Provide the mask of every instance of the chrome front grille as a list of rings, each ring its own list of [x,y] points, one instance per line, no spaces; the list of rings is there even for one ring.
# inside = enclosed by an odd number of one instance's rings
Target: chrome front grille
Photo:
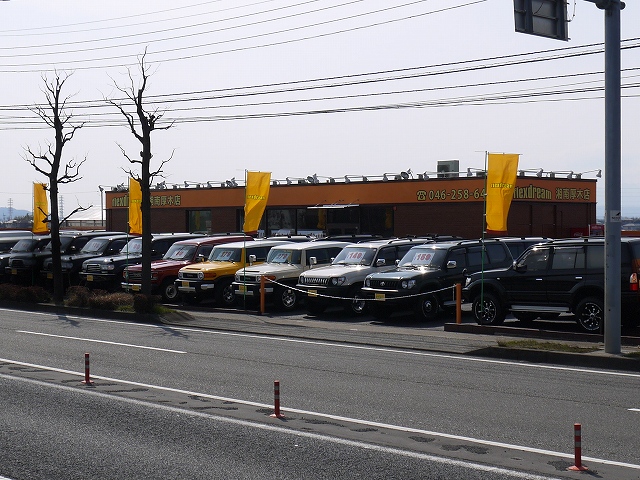
[[[100,273],[101,271],[100,265],[98,264],[88,264],[86,270],[86,272],[91,273]]]
[[[240,274],[239,276],[238,274],[238,281],[242,283],[259,283],[259,279],[257,275],[244,275]]]
[[[184,272],[183,271],[182,278],[182,279],[187,280],[198,280],[198,273]]]
[[[371,288],[383,289],[390,290],[396,290],[400,287],[400,282],[396,280],[385,280],[371,279],[370,284]]]
[[[328,282],[329,279],[325,277],[303,277],[304,282],[300,282],[305,285],[309,285],[326,286]]]
[[[131,282],[137,283],[141,283],[142,279],[142,272],[133,272],[129,271],[128,274],[128,280]]]

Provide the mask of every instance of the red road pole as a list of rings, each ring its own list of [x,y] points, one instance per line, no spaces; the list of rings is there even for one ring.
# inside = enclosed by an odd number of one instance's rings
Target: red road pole
[[[93,381],[90,380],[90,370],[89,353],[85,353],[85,378],[83,382],[86,385],[93,385]]]
[[[587,467],[582,465],[581,456],[581,424],[577,423],[574,426],[574,466],[569,467],[568,470],[577,471],[587,471],[588,469]]]
[[[280,413],[280,383],[278,380],[274,381],[274,414],[270,415],[271,417],[278,418],[284,418],[284,415]]]
[[[264,275],[261,275],[260,280],[260,313],[262,316],[265,312],[265,286],[266,284]]]

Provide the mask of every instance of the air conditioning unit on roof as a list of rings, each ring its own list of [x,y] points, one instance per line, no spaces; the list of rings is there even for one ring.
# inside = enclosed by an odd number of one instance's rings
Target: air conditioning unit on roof
[[[437,162],[437,174],[438,178],[451,178],[459,176],[459,160],[443,160]]]

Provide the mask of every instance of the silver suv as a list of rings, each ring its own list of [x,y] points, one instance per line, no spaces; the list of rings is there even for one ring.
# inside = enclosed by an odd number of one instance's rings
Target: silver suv
[[[396,267],[396,262],[400,259],[415,245],[433,242],[433,238],[412,238],[377,240],[350,244],[345,247],[330,265],[307,271],[301,274],[298,280],[297,288],[306,293],[305,304],[309,314],[320,314],[330,305],[341,305],[348,311],[357,315],[362,314],[366,308],[365,298],[361,291],[365,277],[371,273],[391,270]]]
[[[238,298],[258,299],[260,295],[260,287],[261,277],[265,277],[265,296],[273,300],[274,305],[283,310],[293,310],[299,302],[301,296],[295,286],[301,273],[317,266],[326,266],[336,257],[347,243],[336,241],[309,241],[311,242],[295,243],[275,247],[271,249],[264,264],[249,266],[236,272],[234,283],[235,293]]]

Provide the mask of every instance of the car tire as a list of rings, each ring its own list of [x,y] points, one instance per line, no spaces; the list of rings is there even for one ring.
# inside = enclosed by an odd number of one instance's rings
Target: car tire
[[[477,294],[472,303],[472,310],[477,323],[481,325],[498,325],[502,324],[505,318],[505,311],[502,305],[498,300],[496,296],[490,293],[484,293],[482,296]]]
[[[231,280],[227,280],[219,283],[216,287],[215,300],[218,306],[227,307],[233,307],[236,302],[235,288],[232,284]]]
[[[277,308],[281,310],[288,311],[294,310],[297,306],[299,298],[296,290],[290,287],[282,286],[278,286],[274,292],[274,303]]]
[[[364,299],[366,298],[361,292],[359,288],[355,289],[355,288],[350,291],[349,296],[350,299],[345,307],[345,311],[353,315],[359,316],[364,314],[367,310],[367,301]]]
[[[440,305],[436,295],[430,293],[428,294],[421,294],[418,299],[414,306],[414,313],[416,317],[420,320],[424,320],[428,321],[433,320],[438,317]]]
[[[164,301],[170,303],[174,303],[179,297],[179,292],[175,284],[175,278],[166,278],[162,283],[160,288],[160,292],[162,297]]]
[[[578,303],[575,313],[577,323],[582,330],[589,333],[599,333],[604,325],[604,305],[602,299],[595,297],[586,297]]]

